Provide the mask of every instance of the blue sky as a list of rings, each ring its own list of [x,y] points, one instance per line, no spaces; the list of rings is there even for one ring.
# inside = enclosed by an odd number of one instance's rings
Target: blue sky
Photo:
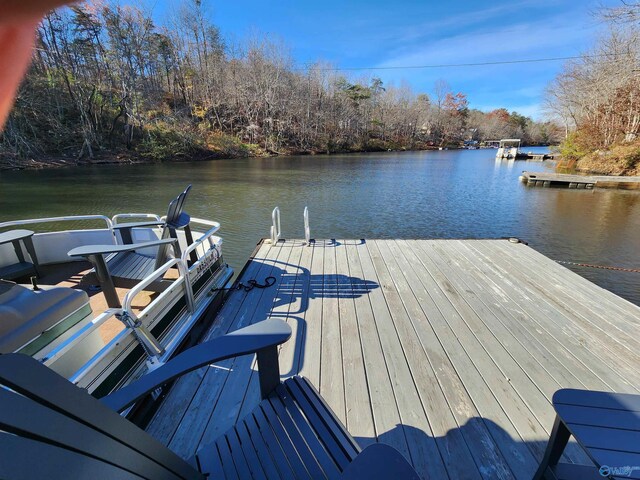
[[[203,0],[209,17],[231,41],[240,41],[260,32],[288,45],[294,60],[300,67],[320,59],[338,67],[378,67],[462,63],[573,56],[589,48],[603,27],[592,14],[599,5],[618,5],[620,0],[453,0],[445,1],[387,0],[351,1],[327,0],[323,1],[291,0],[270,1],[262,0],[224,1]],[[416,92],[431,93],[436,80],[443,79],[449,83],[454,91],[462,91],[468,95],[471,107],[487,110],[503,107],[540,119],[544,117],[542,105],[544,89],[562,67],[562,61],[540,63],[473,67],[454,67],[431,69],[403,69],[351,72],[355,76],[379,76],[387,84],[399,85],[406,81]],[[176,2],[169,0],[144,0],[159,24],[171,13]]]

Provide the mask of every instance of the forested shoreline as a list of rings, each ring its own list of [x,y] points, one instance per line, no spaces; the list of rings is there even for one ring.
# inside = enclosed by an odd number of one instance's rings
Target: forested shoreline
[[[593,48],[583,54],[580,59],[568,62],[547,91],[548,110],[565,126],[566,137],[560,146],[560,152],[569,166],[586,172],[616,175],[640,175],[640,2],[621,2],[619,7],[600,9],[596,16],[604,23],[605,32],[597,39]]]
[[[81,163],[178,160],[289,154],[307,154],[364,151],[405,150],[461,146],[466,142],[522,137],[525,144],[547,144],[560,141],[562,130],[550,122],[541,123],[503,108],[486,113],[470,108],[466,94],[453,91],[445,81],[438,81],[430,94],[413,92],[408,85],[386,85],[377,77],[349,77],[322,61],[301,69],[295,65],[285,45],[260,36],[238,44],[227,42],[206,15],[201,0],[185,0],[164,26],[155,25],[151,17],[138,8],[93,1],[53,11],[39,25],[33,63],[19,93],[16,104],[0,140],[0,165],[7,168]]]

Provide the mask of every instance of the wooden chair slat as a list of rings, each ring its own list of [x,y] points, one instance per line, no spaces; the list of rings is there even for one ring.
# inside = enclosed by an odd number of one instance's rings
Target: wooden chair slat
[[[595,391],[589,390],[567,389],[562,389],[555,392],[553,399],[553,405],[560,404],[586,406],[598,408],[640,412],[640,395]]]
[[[241,479],[252,478],[261,478],[261,475],[252,475],[255,468],[250,468],[251,466],[241,446],[236,433],[235,430],[230,430],[225,437],[229,446],[229,450],[233,459],[238,474]],[[257,468],[258,472],[261,473],[261,468]]]
[[[569,429],[583,447],[605,449],[631,453],[640,454],[640,432],[629,430],[608,428],[602,427],[568,424]]]
[[[311,478],[304,461],[300,457],[299,451],[294,444],[287,431],[284,430],[280,420],[268,401],[262,401],[260,407],[267,421],[279,444],[296,475],[296,478]]]
[[[197,462],[199,466],[199,470],[209,478],[213,479],[224,478],[224,474],[221,461],[217,447],[215,443],[212,443],[205,448],[200,450],[196,456]]]
[[[257,451],[247,432],[244,422],[239,422],[234,432],[237,436],[241,447],[247,460],[248,465],[252,472],[253,478],[260,480],[267,480],[267,476],[261,460],[258,456]]]
[[[640,415],[630,418],[628,412],[620,410],[607,409],[560,404],[556,406],[556,410],[567,424],[576,424],[596,426],[605,426],[630,430],[640,431]]]
[[[300,406],[300,410],[302,411],[312,427],[338,467],[342,471],[350,462],[352,458],[345,450],[337,439],[339,435],[333,432],[331,426],[326,423],[321,414],[317,412],[312,403],[304,394],[297,383],[289,380],[286,387],[295,400]]]
[[[222,435],[215,442],[219,452],[225,479],[232,480],[240,480],[237,470],[226,439],[224,435]]]
[[[354,438],[350,435],[345,427],[331,409],[315,387],[304,377],[296,376],[291,378],[291,383],[299,385],[306,396],[311,401],[319,415],[321,415],[325,423],[330,427],[331,431],[344,449],[351,460],[356,457],[362,450]]]
[[[316,459],[321,466],[325,475],[331,479],[338,478],[340,474],[337,465],[308,422],[298,406],[294,401],[288,389],[283,386],[281,386],[276,389],[279,401],[283,403],[287,414],[291,417],[307,444],[313,452]]]
[[[250,413],[241,423],[238,429],[242,438],[245,432],[256,450],[262,467],[268,479],[278,479],[282,478],[278,470],[266,444],[258,429],[253,417]]]
[[[282,449],[273,432],[270,428],[262,411],[259,407],[252,412],[252,416],[260,435],[261,435],[267,447],[282,478],[295,478],[295,473],[290,466],[285,454]]]
[[[281,424],[283,429],[288,435],[304,465],[312,478],[323,478],[327,477],[322,468],[318,456],[328,458],[327,453],[314,435],[316,441],[315,448],[310,447],[300,430],[309,427],[305,420],[301,426],[297,424],[290,415],[277,395],[273,395],[265,402],[271,408]],[[334,470],[336,465],[332,465]]]

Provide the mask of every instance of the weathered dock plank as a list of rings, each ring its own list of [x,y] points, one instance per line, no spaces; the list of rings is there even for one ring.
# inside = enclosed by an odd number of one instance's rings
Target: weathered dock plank
[[[532,172],[524,171],[520,177],[520,181],[530,186],[559,187],[582,189],[586,188],[588,189],[596,187],[601,188],[626,189],[640,189],[640,177],[622,176],[605,176],[583,175],[577,175],[546,172]]]
[[[529,331],[553,337],[567,353],[577,359],[601,381],[613,389],[629,389],[631,380],[620,376],[616,373],[621,366],[626,370],[629,366],[619,353],[608,351],[599,339],[585,334],[572,319],[561,311],[556,310],[542,297],[537,297],[536,291],[530,288],[510,262],[503,262],[501,256],[491,261],[483,255],[480,242],[464,245],[476,254],[475,267],[480,270],[483,277],[498,282],[502,287],[503,294],[507,296],[503,304],[504,309],[522,309],[526,316],[522,319]],[[582,382],[592,382],[592,376],[584,373],[579,376]],[[521,275],[530,276],[534,273],[524,270]],[[551,265],[546,264],[546,272],[550,271]],[[549,342],[544,344],[553,347],[553,343]],[[576,375],[579,371],[572,370]]]
[[[406,456],[410,456],[409,451],[411,444],[407,445],[408,440],[402,428],[397,428],[402,422],[394,394],[394,384],[387,367],[382,349],[380,336],[383,332],[379,332],[373,317],[372,307],[368,293],[374,284],[369,276],[367,281],[362,273],[358,251],[364,244],[357,245],[347,242],[346,249],[354,295],[354,300],[361,343],[361,348],[366,370],[367,385],[369,393],[377,440],[399,446],[399,450]],[[380,436],[385,434],[391,437],[387,439]]]
[[[280,350],[282,377],[301,373],[310,378],[362,446],[377,441],[393,445],[409,459],[424,478],[531,478],[542,456],[554,417],[550,399],[555,389],[569,387],[638,393],[640,384],[640,308],[591,283],[525,245],[501,240],[362,240],[316,241],[307,246],[296,239],[262,244],[247,265],[240,281],[274,275],[278,285],[262,290],[232,291],[207,336],[213,337],[272,316],[288,321],[295,334]],[[258,403],[259,392],[254,356],[245,356],[196,371],[177,381],[147,429],[185,458],[234,424]],[[586,462],[580,447],[572,443],[565,454],[569,461]]]
[[[324,251],[324,269],[322,297],[322,320],[321,357],[320,392],[342,422],[346,426],[346,412],[344,392],[343,349],[340,331],[341,320],[338,299],[339,292],[336,265],[336,249],[327,244]]]
[[[386,262],[377,242],[367,242],[370,263],[375,270],[382,289],[372,294],[372,303],[375,296],[381,297],[387,303],[376,308],[376,320],[381,327],[381,337],[384,341],[385,353],[391,371],[397,371],[396,390],[404,425],[415,453],[411,457],[419,471],[424,474],[428,472],[437,477],[441,461],[451,478],[481,478],[474,467],[474,459],[449,409],[436,388],[424,391],[422,399],[414,385],[437,385],[427,367],[428,363],[421,345],[414,331],[403,303],[402,289],[405,285],[392,275],[400,273]],[[425,442],[425,436],[434,442],[432,447],[431,441]],[[438,412],[437,408],[445,408]],[[420,446],[423,452],[419,452]]]

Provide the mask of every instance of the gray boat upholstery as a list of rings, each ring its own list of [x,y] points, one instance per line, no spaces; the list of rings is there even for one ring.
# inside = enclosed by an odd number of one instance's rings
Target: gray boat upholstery
[[[0,281],[0,353],[4,354],[14,352],[47,330],[51,328],[78,310],[88,305],[89,299],[85,292],[65,287],[50,287],[44,286],[37,290],[6,281]]]

